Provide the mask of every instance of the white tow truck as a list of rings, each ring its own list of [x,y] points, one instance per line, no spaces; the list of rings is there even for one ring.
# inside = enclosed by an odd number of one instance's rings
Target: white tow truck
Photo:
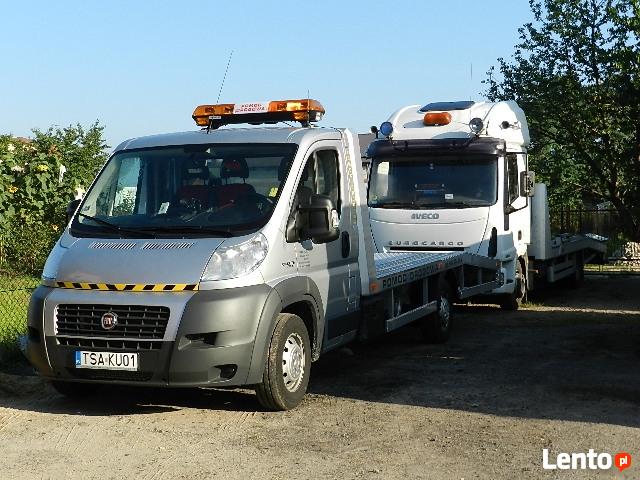
[[[500,261],[505,282],[491,292],[496,302],[506,309],[516,309],[538,281],[552,282],[569,277],[578,282],[582,279],[584,263],[606,251],[606,238],[586,235],[551,235],[546,185],[534,182],[534,174],[528,170],[527,148],[530,140],[525,114],[514,101],[488,102],[459,101],[406,106],[397,111],[374,132],[387,138],[372,141],[367,151],[369,180],[368,201],[372,232],[377,252],[469,252]]]
[[[318,101],[307,99],[235,104],[202,105],[192,115],[201,130],[137,138],[120,143],[82,200],[70,205],[70,222],[49,256],[42,275],[42,284],[32,295],[28,317],[27,356],[36,369],[62,393],[71,396],[86,395],[97,385],[124,384],[141,386],[204,387],[253,386],[263,407],[280,411],[295,407],[306,393],[311,363],[323,353],[359,338],[365,340],[418,320],[427,339],[441,343],[450,336],[452,301],[502,288],[501,259],[465,249],[422,252],[375,251],[364,188],[358,140],[349,130],[311,126],[325,113]],[[265,124],[298,121],[302,127],[219,128],[238,123]]]

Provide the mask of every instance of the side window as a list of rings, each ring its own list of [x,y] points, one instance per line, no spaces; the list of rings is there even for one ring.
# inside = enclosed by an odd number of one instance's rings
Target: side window
[[[309,157],[298,186],[297,194],[300,202],[312,194],[318,194],[327,196],[331,198],[339,214],[341,208],[340,197],[338,159],[337,152],[333,150],[321,150],[315,152]]]
[[[316,161],[316,191],[315,193],[328,196],[333,202],[339,213],[340,209],[339,174],[337,152],[332,150],[322,150],[315,153]]]
[[[516,200],[519,196],[519,187],[518,183],[519,179],[517,161],[517,155],[513,154],[508,154],[506,158],[507,162],[508,178],[509,204]]]

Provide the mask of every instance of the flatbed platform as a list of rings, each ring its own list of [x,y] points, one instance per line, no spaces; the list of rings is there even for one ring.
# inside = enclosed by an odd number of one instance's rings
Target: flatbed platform
[[[440,272],[458,268],[457,276],[459,277],[459,292],[465,296],[469,287],[476,287],[481,283],[485,289],[492,284],[499,285],[500,281],[498,273],[500,269],[500,262],[490,258],[466,252],[459,252],[418,252],[374,253],[376,291],[378,292],[423,279]],[[467,275],[472,268],[474,279],[466,278],[465,273],[465,267],[467,267]]]

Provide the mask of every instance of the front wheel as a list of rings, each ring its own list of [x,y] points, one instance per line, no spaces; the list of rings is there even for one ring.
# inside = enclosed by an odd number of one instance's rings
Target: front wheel
[[[259,403],[268,410],[279,411],[289,410],[297,406],[302,400],[306,392],[309,380],[311,359],[309,334],[305,325],[300,317],[293,314],[283,313],[278,316],[268,349],[267,358],[262,381],[255,389]]]
[[[512,293],[504,295],[500,302],[500,307],[504,310],[511,311],[515,311],[519,309],[522,303],[526,300],[527,286],[526,277],[523,273],[522,265],[520,261],[516,258],[515,282],[514,290]]]

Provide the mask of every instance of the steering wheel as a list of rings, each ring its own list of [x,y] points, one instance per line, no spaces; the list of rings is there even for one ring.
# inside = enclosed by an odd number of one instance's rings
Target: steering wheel
[[[256,192],[253,192],[246,195],[239,197],[237,203],[243,204],[250,203],[254,204],[262,213],[269,211],[273,207],[274,203],[269,197],[263,195]]]
[[[219,207],[218,211],[233,207],[240,208],[248,206],[254,206],[262,213],[266,212],[273,207],[274,203],[270,198],[256,192],[251,192],[240,196],[235,200]]]

